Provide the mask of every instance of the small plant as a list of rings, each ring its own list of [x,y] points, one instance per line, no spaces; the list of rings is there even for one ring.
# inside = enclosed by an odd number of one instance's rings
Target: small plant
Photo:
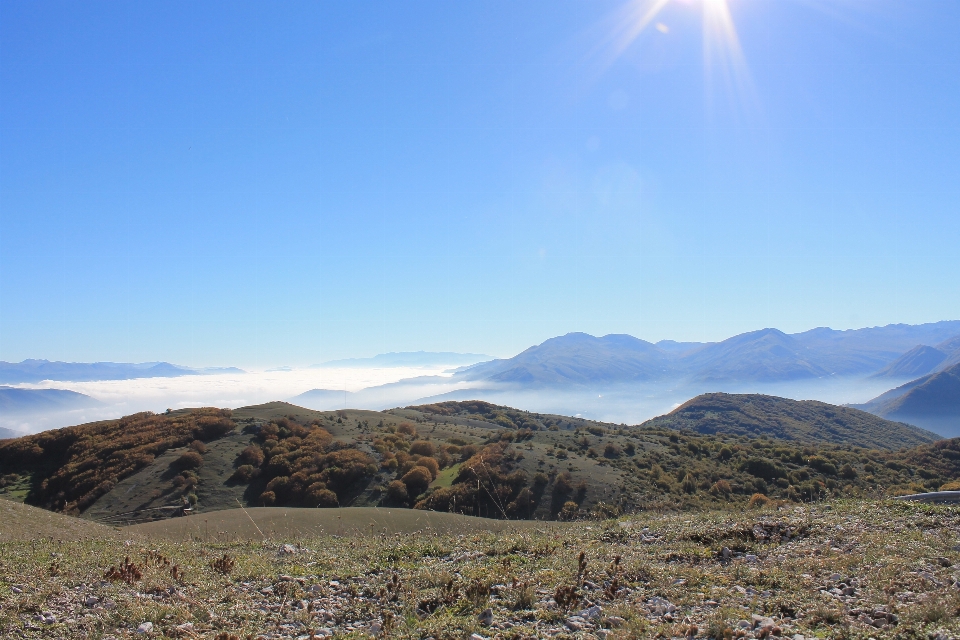
[[[581,551],[578,557],[578,562],[577,577],[579,582],[582,583],[586,576],[587,564],[586,555],[584,551]]]
[[[561,610],[568,611],[572,609],[579,601],[578,587],[571,585],[562,585],[557,587],[554,595],[554,599]]]
[[[771,502],[770,498],[765,495],[761,493],[754,493],[751,497],[748,504],[749,508],[762,508],[768,506]]]
[[[224,575],[229,575],[235,566],[235,559],[225,553],[223,556],[210,563],[211,568]]]
[[[142,578],[142,569],[132,562],[129,556],[117,567],[113,566],[103,575],[104,579],[112,582],[117,581],[122,581],[131,585]]]
[[[474,578],[467,587],[465,591],[466,598],[474,607],[479,608],[483,607],[488,601],[490,594],[490,582]]]
[[[510,606],[512,610],[527,610],[533,608],[535,599],[535,589],[533,585],[528,582],[519,582],[514,578],[512,589],[513,597]]]

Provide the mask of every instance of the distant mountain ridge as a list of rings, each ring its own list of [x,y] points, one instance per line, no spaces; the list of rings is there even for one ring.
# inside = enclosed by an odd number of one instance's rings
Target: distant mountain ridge
[[[244,373],[241,369],[231,367],[195,369],[163,362],[131,363],[98,362],[94,363],[76,363],[31,359],[16,363],[0,361],[0,384],[37,383],[45,380],[81,382],[85,381],[137,379],[142,378],[173,377],[222,373]]]
[[[960,335],[960,320],[919,325],[896,325],[844,331],[820,328],[796,334],[789,334],[770,328],[744,333],[719,342],[702,344],[665,341],[661,346],[628,335],[618,334],[597,337],[584,333],[571,333],[547,340],[513,357],[477,364],[457,374],[462,379],[531,386],[587,385],[666,380],[683,378],[702,381],[743,381],[776,382],[839,376],[870,375],[889,365],[918,344],[937,344]]]
[[[406,366],[413,367],[436,366],[457,366],[468,365],[494,359],[490,356],[481,354],[448,352],[437,352],[418,351],[414,352],[393,352],[380,354],[367,358],[351,358],[327,361],[311,366],[311,368],[318,368],[344,366],[355,367],[395,367]]]
[[[885,418],[904,421],[922,426],[945,436],[960,436],[960,363],[945,370],[926,375],[887,392],[862,405],[855,405],[859,408]]]
[[[960,334],[933,346],[921,344],[907,352],[876,374],[876,377],[883,377],[905,379],[914,378],[938,371],[942,371],[960,363]]]
[[[868,412],[848,407],[842,407],[817,401],[800,401],[758,394],[740,394],[710,393],[695,397],[668,414],[645,422],[640,427],[655,427],[694,432],[707,435],[722,434],[756,437],[762,435],[783,440],[820,444],[827,442],[852,445],[875,449],[893,450],[930,443],[940,439],[939,435],[914,426],[881,418]]]
[[[53,412],[92,407],[101,404],[96,400],[87,395],[67,390],[51,389],[24,389],[5,386],[0,386],[0,415],[9,416],[41,412]]]

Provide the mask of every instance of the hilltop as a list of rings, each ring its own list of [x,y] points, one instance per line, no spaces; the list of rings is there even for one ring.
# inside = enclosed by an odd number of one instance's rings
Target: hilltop
[[[617,425],[564,416],[528,412],[478,401],[433,403],[381,412],[348,410],[322,413],[279,402],[233,410],[203,409],[137,415],[0,442],[0,496],[110,524],[150,521],[186,512],[207,512],[244,506],[414,508],[496,518],[553,520],[654,509],[697,510],[743,506],[758,492],[769,498],[795,501],[869,494],[879,484],[895,494],[937,489],[960,478],[960,441],[937,441],[921,430],[867,416],[871,422],[856,422],[866,414],[832,406],[758,397],[745,410],[763,430],[698,432],[696,423],[687,419],[674,424],[658,419],[639,426]],[[895,438],[930,443],[893,451]],[[816,443],[812,439],[822,431],[833,433],[834,443]],[[875,427],[880,436],[864,438]]]
[[[940,439],[937,434],[900,422],[893,422],[854,408],[836,406],[817,401],[800,401],[758,394],[739,394],[711,393],[697,396],[666,415],[647,421],[643,426],[684,430],[704,434],[726,434],[756,437],[761,436],[816,445],[827,443],[854,445],[866,448],[893,450],[925,444]]]

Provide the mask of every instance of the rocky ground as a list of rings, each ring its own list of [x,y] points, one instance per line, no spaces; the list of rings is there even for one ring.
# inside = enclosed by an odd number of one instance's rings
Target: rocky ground
[[[960,638],[960,509],[892,502],[859,501],[697,514],[649,514],[612,521],[578,523],[487,534],[359,536],[229,543],[103,539],[71,542],[48,539],[0,544],[0,636],[7,638],[308,638],[313,637],[556,638]]]

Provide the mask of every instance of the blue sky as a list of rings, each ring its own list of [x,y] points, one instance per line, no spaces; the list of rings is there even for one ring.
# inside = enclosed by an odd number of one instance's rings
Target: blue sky
[[[163,360],[196,365],[292,365],[399,350],[465,351],[507,355],[564,332],[628,333],[647,339],[714,340],[768,325],[795,332],[817,326],[843,328],[960,318],[960,4],[951,0],[871,1],[727,0],[743,58],[705,22],[703,0],[671,1],[634,40],[617,40],[647,4],[548,2],[0,3],[0,359]]]

